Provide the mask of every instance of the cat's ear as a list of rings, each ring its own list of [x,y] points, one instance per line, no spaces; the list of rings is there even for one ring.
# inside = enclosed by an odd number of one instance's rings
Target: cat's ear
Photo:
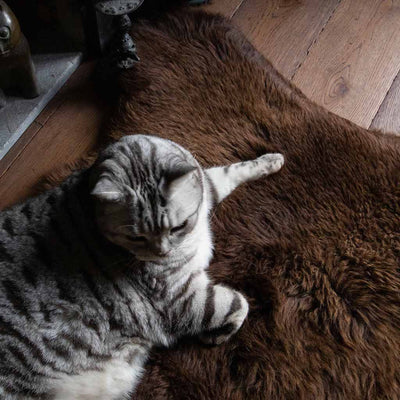
[[[174,178],[170,178],[167,185],[167,197],[170,202],[174,202],[185,206],[185,208],[197,207],[198,203],[201,199],[202,193],[201,185],[199,180],[198,173],[196,167],[190,166],[184,171],[181,170],[180,173],[175,173]]]
[[[91,195],[102,201],[115,202],[121,201],[123,197],[123,193],[120,190],[115,183],[112,182],[109,178],[105,177],[101,177],[97,182],[93,190],[92,189]]]
[[[188,177],[188,174],[194,172],[196,169],[196,167],[192,165],[188,164],[183,164],[185,165],[181,165],[177,166],[173,169],[166,172],[164,176],[166,186],[170,186],[172,183],[177,182],[180,180],[178,179],[185,180],[185,176]]]

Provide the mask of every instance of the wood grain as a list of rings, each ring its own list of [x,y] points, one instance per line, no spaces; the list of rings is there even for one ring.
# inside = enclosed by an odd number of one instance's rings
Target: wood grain
[[[400,77],[394,80],[400,68],[400,0],[231,0],[214,0],[211,4],[201,7],[207,11],[220,13],[233,19],[264,55],[273,62],[280,72],[292,79],[307,95],[332,111],[364,126],[387,131],[400,131]],[[92,64],[82,65],[0,163],[0,209],[28,196],[41,178],[66,163],[76,160],[95,145],[106,107],[99,99],[90,80]]]
[[[29,143],[32,139],[43,126],[39,123],[34,121],[8,152],[0,161],[0,178],[6,173],[12,164],[15,160]]]
[[[315,44],[310,50],[309,55],[295,74],[293,81],[309,97],[329,110],[364,127],[369,127],[384,98],[400,68],[400,0],[366,0],[362,1],[342,0],[326,27]]]
[[[295,0],[246,0],[235,14],[232,20],[246,35],[260,52],[273,63],[276,68],[286,77],[291,79],[297,69],[307,56],[308,49],[313,44],[340,2],[340,0],[307,0],[303,1]]]
[[[89,79],[90,80],[95,66],[95,62],[86,62],[77,69],[68,81],[64,84],[56,95],[39,115],[35,121],[41,124],[41,125],[45,125],[50,117],[54,114],[68,97],[69,96],[79,90],[83,86],[90,85]]]
[[[232,18],[232,17],[239,8],[240,6],[244,1],[245,0],[214,0],[209,3],[201,7],[203,10],[212,13],[217,13],[223,15],[228,18]]]
[[[33,138],[26,146],[21,153],[13,162],[6,172],[0,179],[0,210],[31,195],[35,187],[40,180],[61,166],[73,162],[93,148],[97,142],[103,115],[105,111],[105,105],[99,99],[89,78],[91,68],[83,65],[73,78],[72,84],[61,94],[63,98],[60,105],[60,99],[55,99],[53,103],[59,106],[47,119],[45,125],[41,127]]]
[[[381,130],[385,132],[391,132],[400,135],[400,72],[396,78],[391,87],[388,93],[380,107],[378,112],[375,117],[370,127],[372,129],[377,129]]]

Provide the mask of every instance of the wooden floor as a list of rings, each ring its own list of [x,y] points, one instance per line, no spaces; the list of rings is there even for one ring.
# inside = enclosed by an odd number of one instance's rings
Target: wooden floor
[[[216,0],[211,4],[202,7],[211,12],[221,13],[230,18],[246,35],[261,53],[270,60],[281,73],[293,82],[308,96],[331,111],[367,128],[376,128],[400,133],[400,0]],[[84,64],[75,74],[30,127],[14,148],[0,163],[0,209],[30,195],[37,181],[59,166],[74,160],[92,148],[97,138],[104,113],[104,106],[95,94],[93,85],[89,78],[92,65]]]

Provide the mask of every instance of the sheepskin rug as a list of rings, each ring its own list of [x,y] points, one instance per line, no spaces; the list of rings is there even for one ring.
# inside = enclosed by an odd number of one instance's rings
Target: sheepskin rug
[[[127,134],[138,133],[155,134],[176,141],[191,151],[204,167],[252,159],[266,152],[279,151],[286,156],[286,166],[276,175],[242,186],[219,206],[211,216],[215,236],[215,255],[209,271],[213,279],[241,291],[250,302],[250,313],[243,327],[231,341],[218,347],[206,347],[192,338],[184,339],[172,349],[158,349],[153,352],[141,384],[133,397],[138,400],[191,399],[229,400],[400,399],[400,138],[366,130],[328,112],[310,101],[274,69],[226,19],[194,11],[183,11],[135,25],[133,32],[142,61],[120,77],[118,102],[107,133],[115,139]]]

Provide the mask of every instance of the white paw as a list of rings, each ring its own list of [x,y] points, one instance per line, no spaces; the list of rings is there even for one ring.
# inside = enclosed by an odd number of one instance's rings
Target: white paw
[[[228,321],[233,324],[236,328],[235,333],[239,330],[247,316],[248,315],[249,307],[248,303],[244,296],[241,293],[237,292],[239,296],[241,302],[241,306],[239,310],[232,314]]]
[[[240,307],[238,310],[231,314],[226,319],[223,324],[208,331],[203,332],[198,336],[203,343],[211,345],[217,345],[221,344],[226,341],[236,333],[241,327],[246,317],[247,317],[249,308],[248,303],[244,296],[237,292],[241,303]]]
[[[282,154],[278,153],[268,153],[256,159],[261,163],[262,167],[263,173],[268,175],[269,174],[274,173],[280,170],[284,164],[284,157]]]

